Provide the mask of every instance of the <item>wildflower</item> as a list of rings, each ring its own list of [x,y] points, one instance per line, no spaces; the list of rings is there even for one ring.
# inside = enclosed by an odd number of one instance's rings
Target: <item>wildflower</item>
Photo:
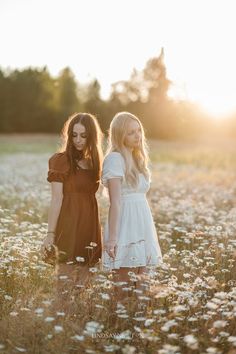
[[[76,335],[72,337],[71,338],[71,339],[81,341],[83,341],[85,337],[82,335]]]
[[[5,300],[9,300],[9,301],[13,299],[11,296],[7,295],[4,296]]]
[[[194,349],[192,350],[198,349],[198,342],[196,338],[191,334],[184,336],[184,341],[187,345],[189,348]]]
[[[99,304],[95,304],[95,307],[100,308],[106,308],[104,306]]]
[[[161,328],[162,331],[167,332],[168,332],[170,328],[177,325],[177,322],[174,320],[170,320],[166,322]]]
[[[152,298],[145,296],[138,296],[138,298],[141,300],[148,301]]]
[[[193,316],[191,317],[189,317],[188,320],[190,322],[196,322],[197,320],[197,318]]]
[[[128,274],[131,278],[131,275],[133,277],[137,276],[136,275],[134,272],[130,271],[129,270]]]
[[[133,346],[131,346],[127,344],[123,347],[125,348],[122,348],[122,353],[125,354],[134,354],[136,350],[137,349]]]
[[[229,335],[229,333],[227,332],[222,331],[218,334],[222,337],[228,337]]]
[[[207,304],[205,306],[210,309],[213,310],[217,309],[218,307],[219,306],[212,302],[207,302]]]
[[[122,318],[128,318],[130,317],[126,314],[118,314],[117,317]]]
[[[184,305],[178,305],[173,307],[173,312],[176,313],[188,310],[188,308]]]
[[[55,318],[53,317],[47,316],[49,317],[46,317],[44,321],[47,322],[51,322],[55,320]]]
[[[112,345],[104,345],[104,348],[105,352],[114,352],[118,350],[119,348],[120,350],[120,346],[119,346],[115,344],[110,344]]]
[[[52,301],[50,300],[45,300],[41,302],[43,303],[43,304],[47,306],[51,305]]]
[[[216,328],[220,328],[224,327],[229,323],[227,321],[221,320],[217,320],[219,321],[215,321],[213,324],[213,327]]]
[[[21,347],[15,347],[16,350],[20,352],[26,352],[26,349]]]
[[[57,314],[56,312],[57,316],[65,316],[65,313],[63,312],[57,312]]]
[[[34,312],[39,315],[43,313],[44,311],[44,309],[42,308],[37,308],[37,310],[36,308]]]
[[[101,293],[101,295],[102,299],[107,300],[111,299],[110,298],[109,294],[105,293]]]
[[[178,339],[179,335],[176,333],[170,333],[169,335],[168,333],[168,338],[171,339]]]
[[[166,313],[166,310],[160,309],[155,309],[157,310],[153,310],[153,312],[155,315],[164,314]]]
[[[193,284],[196,286],[205,286],[205,282],[199,277],[197,277],[194,282]]]
[[[220,351],[216,348],[214,347],[211,347],[207,348],[206,352],[210,354],[219,354],[223,352],[221,351]]]
[[[146,328],[147,327],[150,326],[154,321],[155,323],[155,319],[147,319],[144,324]]]
[[[214,295],[215,297],[222,300],[227,299],[228,295],[226,292],[216,292]]]
[[[230,342],[234,344],[236,344],[236,336],[229,336],[228,338],[228,342]]]
[[[145,321],[146,319],[146,317],[135,317],[137,318],[133,317],[134,320],[139,321]]]
[[[185,279],[188,279],[192,277],[191,274],[187,273],[184,273],[183,276]]]
[[[89,335],[97,333],[100,333],[104,327],[104,325],[100,324],[99,323],[94,321],[89,321],[91,322],[87,322],[86,325],[84,332],[84,333]]]
[[[61,275],[60,274],[59,279],[62,280],[68,279],[68,276],[66,275]]]
[[[23,311],[32,311],[30,309],[25,307],[21,307],[20,310]]]
[[[188,301],[188,304],[192,307],[196,307],[198,304],[199,303],[197,299],[190,298]]]
[[[132,290],[132,287],[124,287],[123,286],[122,291],[128,291]]]
[[[158,354],[173,354],[177,352],[179,353],[180,351],[180,347],[178,346],[176,346],[168,344],[164,344],[162,348],[163,349],[158,350]]]
[[[63,331],[63,327],[58,325],[55,325],[54,328],[55,332],[58,333],[59,333]]]

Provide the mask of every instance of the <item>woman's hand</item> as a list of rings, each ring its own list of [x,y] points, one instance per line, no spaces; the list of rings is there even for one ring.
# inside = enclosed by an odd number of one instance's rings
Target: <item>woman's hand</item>
[[[105,244],[105,250],[111,258],[115,259],[116,253],[117,251],[117,247],[116,240],[108,240]]]
[[[44,256],[47,250],[49,251],[51,247],[54,243],[54,239],[55,237],[54,233],[48,233],[44,240],[42,245],[41,248],[41,252]]]

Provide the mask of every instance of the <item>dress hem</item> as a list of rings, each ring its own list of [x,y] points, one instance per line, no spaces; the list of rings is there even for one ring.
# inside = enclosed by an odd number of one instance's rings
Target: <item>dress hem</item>
[[[129,265],[131,266],[126,265],[128,266],[126,266],[122,265],[124,266],[114,267],[110,267],[103,264],[102,263],[102,268],[105,270],[112,270],[117,269],[115,270],[122,268],[132,268],[147,267],[156,267],[160,265],[161,263],[160,261],[159,263],[151,264],[145,264],[134,266]]]

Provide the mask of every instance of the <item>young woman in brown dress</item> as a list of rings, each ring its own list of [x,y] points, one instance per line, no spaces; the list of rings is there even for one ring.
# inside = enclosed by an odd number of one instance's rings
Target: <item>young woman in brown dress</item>
[[[98,123],[96,119],[93,115],[86,113],[76,113],[66,121],[62,132],[64,140],[64,145],[61,152],[54,154],[49,160],[49,168],[47,181],[51,182],[52,197],[48,215],[48,231],[42,246],[42,251],[46,261],[49,250],[56,249],[58,270],[58,283],[62,278],[67,280],[78,281],[83,285],[87,279],[89,272],[89,267],[94,267],[100,261],[102,248],[101,241],[101,228],[99,218],[97,202],[95,194],[98,190],[101,173],[102,154],[101,143],[102,134]]]

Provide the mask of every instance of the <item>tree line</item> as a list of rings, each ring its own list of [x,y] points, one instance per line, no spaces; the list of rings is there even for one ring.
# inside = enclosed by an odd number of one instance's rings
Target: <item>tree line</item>
[[[148,60],[142,71],[133,70],[129,79],[117,82],[112,85],[110,96],[107,100],[103,100],[100,93],[101,89],[99,82],[95,79],[85,86],[77,82],[73,73],[69,67],[64,68],[56,78],[51,76],[46,67],[40,68],[29,68],[22,70],[0,70],[0,133],[22,133],[35,132],[58,133],[61,129],[68,116],[75,112],[89,112],[96,115],[104,133],[107,132],[110,122],[115,113],[119,111],[128,111],[137,115],[143,123],[147,136],[151,138],[168,139],[193,139],[209,133],[228,136],[236,136],[236,116],[230,117],[223,126],[215,125],[213,120],[192,103],[186,100],[174,100],[168,97],[168,91],[172,83],[167,76],[163,48],[160,55]]]

